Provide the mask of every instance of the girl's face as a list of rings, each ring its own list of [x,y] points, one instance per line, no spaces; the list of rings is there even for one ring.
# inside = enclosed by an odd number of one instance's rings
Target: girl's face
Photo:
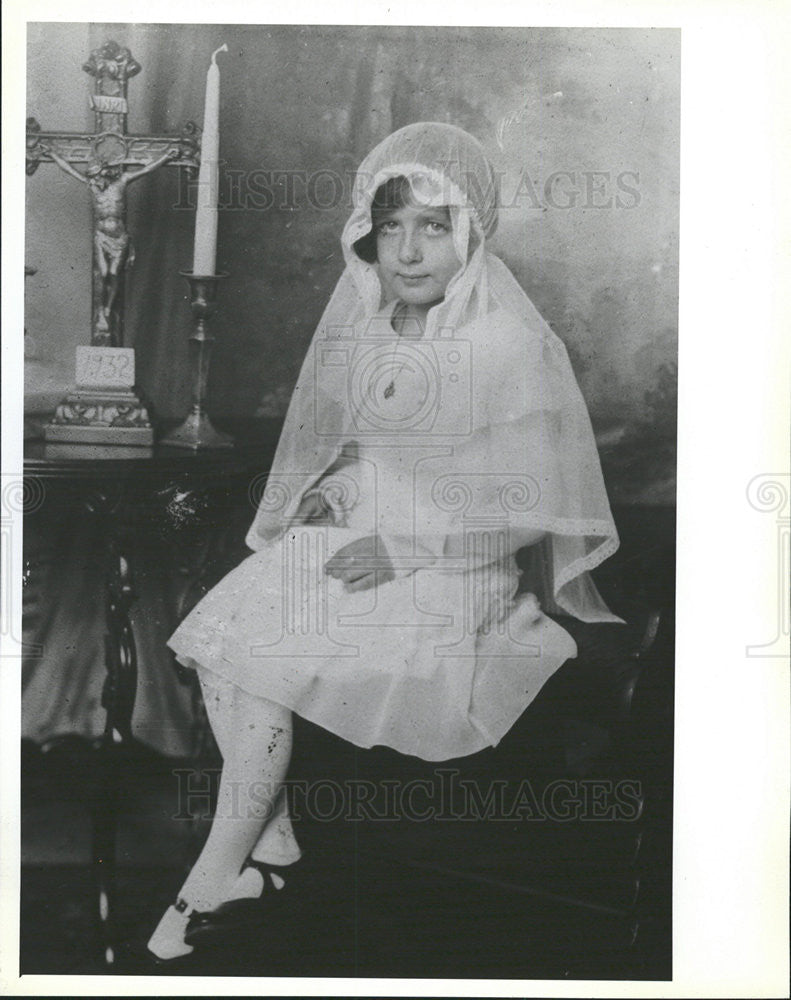
[[[450,213],[447,207],[405,206],[377,214],[376,239],[378,270],[387,300],[397,298],[421,311],[425,311],[444,297],[448,284],[461,266],[454,247]]]

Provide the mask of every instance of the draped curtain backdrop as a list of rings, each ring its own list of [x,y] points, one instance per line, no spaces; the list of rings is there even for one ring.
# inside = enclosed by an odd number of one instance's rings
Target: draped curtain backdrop
[[[396,128],[417,120],[451,121],[480,138],[501,178],[503,209],[494,246],[566,345],[599,435],[612,499],[673,503],[677,302],[678,116],[679,32],[639,29],[378,27],[40,23],[28,27],[28,110],[46,130],[94,130],[88,103],[93,81],[80,69],[90,51],[110,39],[130,48],[143,70],[129,82],[129,132],[178,132],[187,119],[202,123],[206,71],[212,50],[227,42],[230,52],[219,56],[222,177],[217,266],[231,275],[221,288],[209,385],[208,410],[217,417],[283,414],[306,347],[343,264],[338,239],[348,212],[352,173],[370,147]],[[169,167],[130,186],[128,225],[138,255],[127,282],[126,343],[136,349],[137,379],[159,418],[181,418],[189,405],[187,338],[191,326],[186,283],[177,272],[190,267],[197,191]],[[89,341],[91,227],[88,191],[48,163],[29,179],[25,263],[38,270],[27,282],[26,412],[33,416],[49,412],[74,383],[74,346]]]

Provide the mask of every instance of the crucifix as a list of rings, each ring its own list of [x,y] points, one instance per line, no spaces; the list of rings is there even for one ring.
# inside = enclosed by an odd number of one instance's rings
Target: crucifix
[[[90,103],[95,115],[95,133],[44,132],[35,118],[27,118],[26,172],[31,177],[42,163],[52,163],[88,188],[93,209],[91,346],[77,348],[77,391],[61,403],[45,434],[50,440],[140,444],[151,444],[153,435],[146,410],[134,392],[134,353],[123,345],[124,275],[134,261],[134,251],[126,224],[126,189],[132,182],[164,166],[182,167],[194,174],[200,164],[200,139],[197,127],[189,121],[178,136],[128,134],[126,130],[128,109],[127,96],[128,81],[142,69],[129,50],[110,40],[92,52],[83,69],[96,81]]]

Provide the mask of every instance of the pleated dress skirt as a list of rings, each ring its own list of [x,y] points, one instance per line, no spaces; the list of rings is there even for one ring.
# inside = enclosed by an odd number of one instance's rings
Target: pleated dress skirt
[[[532,594],[516,595],[520,576],[512,556],[473,566],[466,561],[442,558],[417,570],[396,570],[396,578],[369,589],[351,593],[343,582],[324,573],[327,560],[351,541],[371,535],[377,514],[371,507],[364,463],[343,473],[358,476],[357,502],[340,526],[293,522],[282,535],[248,557],[217,584],[188,615],[167,642],[181,664],[205,673],[207,684],[221,678],[257,696],[273,701],[362,748],[383,745],[430,762],[466,756],[498,743],[562,663],[577,653],[569,633],[543,614]]]

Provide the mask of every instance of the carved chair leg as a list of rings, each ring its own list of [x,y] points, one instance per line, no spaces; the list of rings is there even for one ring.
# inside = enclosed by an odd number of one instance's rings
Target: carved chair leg
[[[99,746],[99,778],[93,820],[92,866],[97,896],[97,913],[102,963],[109,968],[114,966],[117,955],[117,932],[115,926],[115,867],[119,790],[123,774],[123,758],[132,738],[131,725],[137,686],[137,654],[128,611],[135,598],[129,562],[121,553],[118,540],[108,532],[108,563],[106,604],[105,664],[107,672],[102,698],[106,714],[105,730]]]

